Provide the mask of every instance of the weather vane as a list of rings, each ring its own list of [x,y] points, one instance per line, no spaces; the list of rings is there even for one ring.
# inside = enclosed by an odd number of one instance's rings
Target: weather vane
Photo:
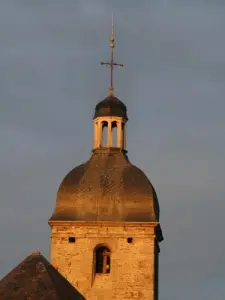
[[[115,46],[114,37],[114,29],[113,14],[112,17],[112,24],[111,35],[110,42],[111,54],[110,61],[106,62],[101,62],[101,65],[108,65],[110,68],[110,89],[109,89],[111,97],[113,94],[114,89],[113,80],[113,75],[114,67],[117,66],[123,67],[123,64],[119,64],[114,61],[114,50]]]

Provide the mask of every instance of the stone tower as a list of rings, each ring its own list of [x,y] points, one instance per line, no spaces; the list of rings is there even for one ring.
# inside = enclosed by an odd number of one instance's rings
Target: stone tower
[[[151,183],[143,172],[129,161],[126,148],[126,139],[127,109],[124,103],[113,95],[112,84],[109,96],[96,105],[93,121],[94,125],[94,143],[91,157],[87,162],[72,169],[63,180],[58,191],[54,213],[49,221],[51,229],[51,262],[66,279],[73,285],[89,300],[118,300],[129,299],[158,300],[158,268],[159,242],[163,239],[159,221],[159,206],[156,193]]]

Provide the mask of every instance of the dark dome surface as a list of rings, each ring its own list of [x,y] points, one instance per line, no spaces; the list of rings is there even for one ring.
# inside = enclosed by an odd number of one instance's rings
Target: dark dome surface
[[[118,149],[111,148],[110,150],[108,149],[95,150],[90,159],[85,163],[75,168],[65,177],[60,186],[57,195],[55,210],[50,221],[102,221],[135,222],[157,222],[159,219],[159,206],[155,190],[146,176],[140,169],[130,163],[127,156]]]
[[[124,117],[122,118],[128,119],[127,114],[127,109],[124,103],[114,96],[113,95],[107,97],[96,105],[94,118],[104,116],[113,116]]]

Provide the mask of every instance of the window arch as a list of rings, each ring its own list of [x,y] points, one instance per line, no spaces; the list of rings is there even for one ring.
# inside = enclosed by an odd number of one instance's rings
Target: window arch
[[[110,273],[111,261],[111,253],[108,247],[104,246],[97,246],[94,253],[95,261],[95,266],[94,264],[95,269],[95,273],[103,274]]]
[[[117,122],[115,121],[113,121],[112,124],[112,143],[113,147],[118,147],[117,142],[117,136],[118,134],[117,130],[118,130],[117,126]]]
[[[108,122],[106,121],[102,121],[101,126],[101,145],[102,147],[106,147],[107,145],[108,131],[107,133],[108,126]]]

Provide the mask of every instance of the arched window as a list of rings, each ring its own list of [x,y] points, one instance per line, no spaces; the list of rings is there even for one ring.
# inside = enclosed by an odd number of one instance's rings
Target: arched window
[[[104,121],[102,123],[102,131],[101,135],[102,133],[101,145],[102,147],[106,147],[107,145],[107,141],[108,131],[107,133],[108,126],[108,122]]]
[[[105,246],[99,246],[101,247],[97,247],[95,251],[95,273],[105,274],[106,273],[110,273],[110,250]]]
[[[113,122],[112,123],[112,143],[113,147],[117,147],[118,146],[117,143],[117,133],[118,135],[117,130],[117,122],[115,121]]]

